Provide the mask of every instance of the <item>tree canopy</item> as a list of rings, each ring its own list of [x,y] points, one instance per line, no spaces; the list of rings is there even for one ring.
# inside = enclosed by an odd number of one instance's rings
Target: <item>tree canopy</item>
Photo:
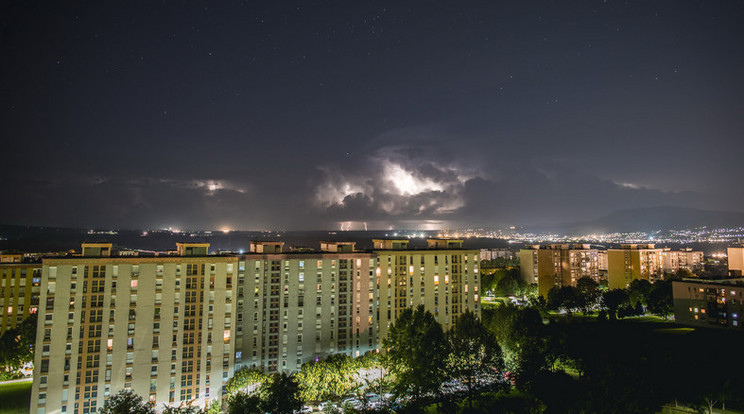
[[[387,350],[384,363],[389,372],[395,376],[395,392],[399,395],[411,395],[415,400],[428,393],[437,393],[440,386],[447,377],[446,360],[449,353],[448,344],[441,326],[430,312],[421,305],[414,309],[409,308],[404,310],[390,328],[388,336],[384,341],[384,345]]]
[[[109,397],[105,402],[102,408],[97,412],[100,414],[155,414],[155,411],[152,405],[148,402],[144,401],[142,397],[133,393],[132,391],[123,390]]]

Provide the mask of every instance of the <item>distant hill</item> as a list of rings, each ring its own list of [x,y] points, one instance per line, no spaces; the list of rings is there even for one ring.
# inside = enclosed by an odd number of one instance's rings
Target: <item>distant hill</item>
[[[616,232],[626,232],[681,229],[705,226],[714,228],[733,227],[739,227],[744,226],[744,213],[702,210],[680,207],[662,206],[657,207],[620,210],[599,218],[587,221],[554,226],[551,230],[569,234],[585,234],[595,232],[607,233]]]

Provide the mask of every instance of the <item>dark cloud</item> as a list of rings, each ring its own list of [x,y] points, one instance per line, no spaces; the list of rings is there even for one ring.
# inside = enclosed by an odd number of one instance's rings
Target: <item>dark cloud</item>
[[[744,4],[736,3],[583,2],[568,7],[552,2],[327,2],[316,4],[225,2],[204,6],[132,1],[123,3],[55,4],[4,2],[0,7],[0,136],[2,144],[0,223],[111,227],[337,228],[356,222],[382,227],[545,223],[600,216],[622,208],[665,205],[743,211],[744,93]]]

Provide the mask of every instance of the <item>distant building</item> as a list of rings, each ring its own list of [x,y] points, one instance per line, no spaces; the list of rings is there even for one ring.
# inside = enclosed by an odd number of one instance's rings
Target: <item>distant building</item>
[[[714,327],[744,330],[744,277],[735,279],[713,280],[693,280],[673,281],[674,314],[676,322],[685,325],[705,327]]]
[[[655,248],[655,244],[624,244],[618,249],[608,249],[608,279],[610,289],[625,288],[630,284],[632,280],[641,279],[648,280],[652,282],[663,277],[663,249]]]
[[[575,286],[577,280],[583,277],[588,277],[599,282],[599,269],[598,250],[591,248],[589,244],[551,244],[546,246],[534,245],[524,247],[519,253],[522,278],[528,283],[538,283],[538,294],[546,297],[552,287]]]
[[[673,251],[666,247],[661,253],[662,259],[662,270],[666,273],[674,273],[681,269],[685,269],[691,272],[699,270],[703,267],[704,261],[704,255],[702,251],[695,251],[691,248],[684,248],[677,251]]]
[[[598,250],[598,270],[606,272],[608,269],[608,254],[607,250]]]
[[[18,260],[7,260],[0,263],[0,319],[0,334],[9,329],[15,328],[25,319],[38,311],[41,274],[41,263],[20,262],[22,256],[18,255]]]
[[[0,254],[0,263],[17,263],[22,262],[23,256],[22,254]]]
[[[490,249],[480,249],[480,260],[492,260],[500,258],[511,260],[515,259],[519,255],[514,251],[509,249],[503,248],[494,248]]]
[[[728,262],[728,266],[729,274],[734,277],[739,277],[743,276],[744,268],[744,245],[739,246],[729,247],[727,249]]]

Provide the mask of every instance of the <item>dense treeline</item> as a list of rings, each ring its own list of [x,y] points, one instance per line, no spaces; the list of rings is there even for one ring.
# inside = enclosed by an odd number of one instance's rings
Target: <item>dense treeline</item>
[[[622,289],[601,290],[596,282],[592,278],[585,277],[579,279],[576,286],[553,287],[548,293],[547,301],[533,297],[532,302],[539,308],[556,311],[564,311],[570,315],[578,311],[588,314],[598,313],[599,319],[621,319],[628,316],[640,316],[649,312],[655,315],[665,317],[673,312],[672,284],[674,277],[652,283],[646,280],[633,280],[628,288]]]

